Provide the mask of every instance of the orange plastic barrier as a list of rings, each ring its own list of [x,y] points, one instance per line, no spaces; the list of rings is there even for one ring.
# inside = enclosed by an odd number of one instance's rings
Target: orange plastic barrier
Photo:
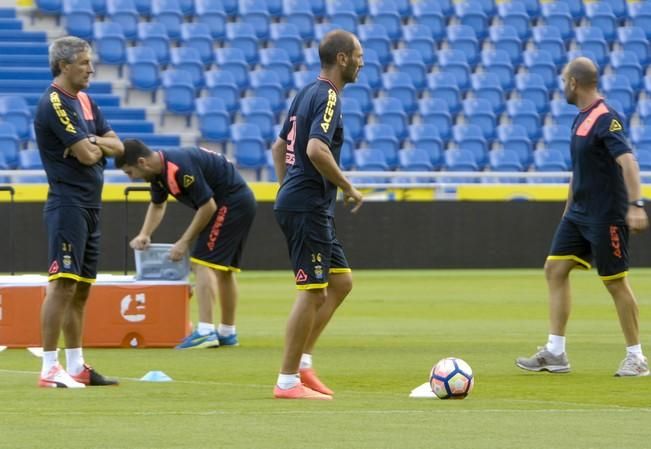
[[[190,284],[183,282],[119,282],[103,281],[101,275],[92,287],[86,310],[83,347],[174,347],[190,332],[189,303],[191,292]],[[14,347],[41,346],[40,333],[40,308],[45,295],[46,278],[31,276],[28,283],[24,276],[0,277],[0,345]]]

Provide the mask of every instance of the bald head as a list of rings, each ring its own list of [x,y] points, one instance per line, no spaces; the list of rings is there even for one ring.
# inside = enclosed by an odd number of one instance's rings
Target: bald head
[[[326,34],[319,45],[319,55],[322,68],[326,68],[331,67],[337,63],[337,56],[340,52],[349,57],[350,57],[355,49],[356,45],[356,37],[348,31],[337,29]]]
[[[598,70],[593,61],[585,57],[578,57],[567,64],[566,72],[567,78],[574,78],[578,86],[589,88],[596,87],[598,82]]]

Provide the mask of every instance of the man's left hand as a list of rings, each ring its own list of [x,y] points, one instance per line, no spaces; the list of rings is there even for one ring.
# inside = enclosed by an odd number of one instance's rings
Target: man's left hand
[[[649,224],[647,215],[645,209],[640,207],[634,206],[629,206],[628,211],[626,217],[626,223],[632,233],[637,233],[643,231],[648,228]]]
[[[179,261],[183,259],[188,252],[189,246],[187,242],[181,241],[177,241],[173,246],[170,251],[169,258],[173,261]]]

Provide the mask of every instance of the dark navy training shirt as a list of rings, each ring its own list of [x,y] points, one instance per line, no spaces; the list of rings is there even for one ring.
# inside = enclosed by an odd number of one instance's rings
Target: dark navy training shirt
[[[336,162],[339,163],[340,151],[343,141],[343,122],[341,112],[341,102],[336,88],[329,80],[319,77],[316,81],[304,87],[296,96],[288,112],[287,118],[281,131],[279,137],[287,142],[286,161],[287,172],[278,192],[274,209],[301,212],[320,211],[334,217],[334,207],[336,199],[337,187],[321,175],[314,166],[307,155],[307,145],[310,138],[318,138],[328,145]]]
[[[103,136],[111,130],[98,107],[84,91],[74,96],[52,83],[42,96],[36,110],[34,124],[37,143],[49,185],[48,198],[45,209],[60,206],[75,206],[97,208],[101,207],[101,196],[103,181],[104,158],[92,166],[83,165],[74,157],[63,157],[65,149],[91,135]]]
[[[159,204],[165,202],[170,194],[180,202],[196,210],[213,198],[219,207],[229,196],[238,194],[244,189],[248,189],[248,185],[231,162],[229,162],[224,155],[202,148],[192,147],[173,150],[160,150],[158,154],[163,164],[163,171],[151,184],[151,199],[153,203]]]
[[[617,113],[601,99],[582,111],[575,119],[572,128],[571,151],[573,171],[572,183],[571,204],[566,216],[579,223],[624,224],[628,205],[628,198],[621,167],[615,160],[623,154],[633,152],[624,134],[623,121]]]

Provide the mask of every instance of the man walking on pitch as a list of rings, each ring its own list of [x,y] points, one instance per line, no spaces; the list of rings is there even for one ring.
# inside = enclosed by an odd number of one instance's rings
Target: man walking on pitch
[[[639,335],[639,313],[637,303],[628,281],[628,232],[640,232],[648,227],[648,220],[641,194],[639,167],[625,136],[621,118],[598,93],[598,70],[591,60],[582,57],[571,61],[562,72],[567,103],[575,104],[581,111],[573,123],[571,147],[573,171],[565,212],[556,231],[545,266],[550,305],[550,332],[547,344],[530,358],[521,357],[516,360],[517,367],[530,371],[569,372],[570,366],[565,350],[565,333],[571,306],[569,274],[574,267],[589,268],[593,256],[597,267],[598,273],[614,301],[627,346],[627,354],[614,376],[647,376],[649,372],[647,360],[642,351]]]
[[[352,289],[352,275],[342,247],[335,235],[334,212],[337,188],[342,189],[345,202],[353,202],[353,213],[362,205],[362,196],[344,176],[338,165],[343,137],[340,93],[345,84],[354,82],[363,64],[362,48],[357,38],[344,30],[333,30],[325,36],[319,46],[321,72],[319,78],[298,92],[288,112],[287,118],[272,151],[276,173],[281,184],[274,207],[276,218],[286,238],[293,267],[298,294],[287,324],[283,362],[274,393],[275,398],[298,399],[332,399],[333,392],[319,380],[312,367],[312,353],[316,342],[337,308]]]
[[[42,387],[79,388],[89,385],[116,385],[116,381],[107,379],[85,363],[81,346],[84,312],[91,285],[96,279],[100,236],[99,218],[105,157],[120,155],[123,149],[122,143],[107,123],[94,101],[82,90],[88,88],[90,75],[94,72],[91,60],[91,49],[88,43],[76,37],[64,37],[54,41],[49,49],[49,61],[54,79],[40,100],[35,115],[35,132],[40,154],[49,184],[48,198],[43,212],[48,234],[49,282],[41,313],[43,363],[38,385]],[[67,369],[63,369],[58,361],[57,346],[61,330],[65,337]]]
[[[146,249],[151,241],[151,236],[163,219],[169,194],[196,211],[193,220],[171,250],[170,256],[171,260],[180,260],[188,252],[191,242],[196,241],[191,257],[196,283],[195,291],[199,309],[199,321],[197,329],[178,345],[177,349],[203,348],[238,345],[235,323],[235,315],[238,291],[234,273],[239,272],[243,249],[255,215],[256,205],[253,193],[235,167],[223,155],[201,148],[153,151],[138,140],[124,140],[125,151],[123,156],[116,159],[116,166],[121,169],[132,179],[143,179],[151,183],[151,201],[142,227],[138,235],[130,243],[131,247],[138,250]],[[214,302],[218,295],[221,307],[221,322],[216,330],[213,321]]]

